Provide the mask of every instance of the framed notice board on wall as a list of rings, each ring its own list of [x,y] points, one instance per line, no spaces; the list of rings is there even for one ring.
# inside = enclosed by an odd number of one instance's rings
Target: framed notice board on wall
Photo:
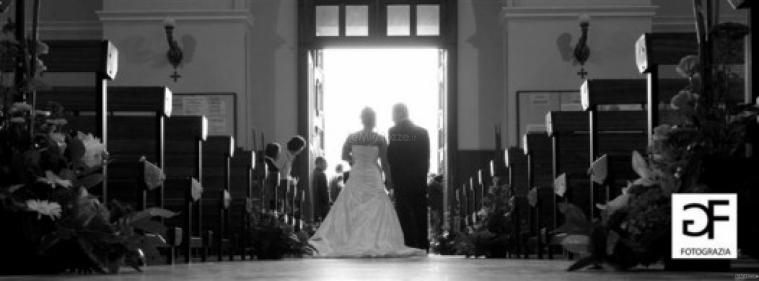
[[[236,95],[233,93],[174,93],[173,98],[173,102],[172,115],[180,116],[187,115],[205,115],[208,121],[208,135],[228,135],[236,137],[237,112],[236,111]]]
[[[533,131],[546,131],[546,126],[545,117],[548,112],[553,111],[582,111],[580,98],[580,94],[578,90],[526,90],[517,92],[517,110],[518,138],[521,147],[522,137],[525,133]]]

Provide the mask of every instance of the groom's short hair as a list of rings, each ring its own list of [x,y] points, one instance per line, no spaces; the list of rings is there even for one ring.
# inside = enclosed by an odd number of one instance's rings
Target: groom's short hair
[[[393,108],[394,113],[401,117],[405,119],[409,118],[409,114],[407,106],[403,103],[398,103],[394,105]]]

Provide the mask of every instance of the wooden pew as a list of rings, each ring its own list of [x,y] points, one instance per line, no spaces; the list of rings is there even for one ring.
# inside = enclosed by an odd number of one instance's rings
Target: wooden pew
[[[460,223],[460,230],[465,231],[469,226],[469,220],[468,200],[467,195],[468,191],[467,184],[466,182],[456,189],[460,192],[459,203],[459,214],[458,212]]]
[[[509,170],[506,166],[504,161],[505,157],[497,157],[496,159],[489,161],[489,173],[491,180],[488,184],[499,185],[509,185]],[[513,255],[519,255],[516,251],[516,245],[509,243],[507,250],[507,257],[511,257]],[[511,196],[512,189],[510,189],[506,196]],[[497,155],[504,155],[503,150],[496,150],[501,152]],[[510,218],[512,221],[516,218],[512,216]],[[515,223],[511,225],[514,227]],[[510,198],[506,198],[507,200]]]
[[[647,112],[656,112],[656,116],[660,116],[660,105],[663,101],[657,100],[646,107],[647,111],[599,111],[600,106],[631,104],[647,104],[647,98],[644,81],[632,79],[599,79],[597,80],[586,80],[581,87],[581,99],[589,121],[589,163],[592,163],[605,154],[608,159],[608,176],[605,182],[599,186],[592,181],[588,184],[591,188],[591,217],[595,217],[600,212],[593,206],[597,203],[605,202],[621,191],[617,188],[625,185],[626,181],[637,178],[631,167],[630,156],[632,150],[647,151]],[[680,79],[660,80],[656,85],[657,89],[668,94],[666,101],[667,105],[670,99],[688,83]],[[677,117],[672,110],[664,110],[665,116],[671,116],[666,119],[673,121]]]
[[[100,139],[108,151],[108,129],[106,116],[108,95],[108,81],[115,79],[118,67],[118,50],[110,41],[104,40],[49,40],[45,42],[49,48],[48,54],[39,56],[44,61],[47,68],[46,72],[51,73],[94,73],[93,87],[97,89],[90,102],[95,110],[95,125],[89,132]],[[107,181],[103,181],[100,191],[90,190],[95,194],[100,193],[103,202],[108,202],[108,190]],[[9,71],[15,67],[4,62],[2,66],[4,71]],[[102,169],[103,174],[107,179],[108,166],[104,165]],[[37,100],[29,100],[34,105],[42,104]]]
[[[646,151],[647,143],[645,131],[646,119],[646,112],[638,111],[610,111],[606,112],[599,112],[598,128],[591,128],[590,143],[591,163],[606,154],[608,160],[608,175],[602,189],[594,188],[594,198],[593,203],[600,203],[605,202],[614,197],[621,192],[620,187],[625,186],[629,180],[638,178],[631,165],[631,154],[632,150]],[[598,214],[598,210],[594,208],[594,217]],[[595,184],[591,181],[591,185]]]
[[[479,220],[478,211],[479,211],[478,206],[480,198],[479,189],[476,184],[474,177],[469,177],[469,180],[467,186],[469,190],[470,201],[469,204],[469,214],[471,218],[471,223],[472,225],[476,224]]]
[[[644,33],[635,43],[636,64],[640,73],[646,75],[647,85],[647,108],[656,108],[661,95],[660,84],[659,66],[666,65],[677,65],[684,56],[699,54],[696,33]],[[660,118],[658,110],[649,110],[647,116],[647,128],[648,142],[651,143],[653,139],[653,128],[659,124]],[[732,61],[725,61],[720,63],[735,64],[742,64],[745,58],[741,57],[734,57]],[[743,50],[736,50],[738,54],[744,54]]]
[[[284,219],[286,223],[290,225],[297,230],[302,223],[301,209],[304,195],[302,193],[304,192],[303,183],[287,182],[284,194],[283,211],[285,215]]]
[[[465,207],[464,206],[464,197],[462,188],[455,188],[454,195],[455,193],[454,200],[455,212],[456,213],[452,214],[454,218],[453,222],[453,226],[455,230],[462,231],[465,229],[464,214]]]
[[[476,216],[474,216],[477,220],[481,220],[478,214],[482,207],[484,202],[485,192],[484,187],[481,180],[481,171],[479,168],[471,178],[470,176],[470,184],[474,191],[474,196],[475,198],[473,214]]]
[[[269,171],[269,164],[265,160],[265,155],[264,151],[258,151],[256,154],[256,168],[254,171],[254,191],[257,190],[257,193],[255,193],[259,201],[261,210],[262,212],[268,209],[269,205],[269,202],[265,195],[266,194],[265,189],[266,185],[271,182],[270,178],[274,176]]]
[[[192,197],[192,180],[197,180],[202,186],[203,172],[203,153],[204,143],[207,138],[207,119],[202,116],[175,116],[166,120],[166,166],[164,170],[167,177],[164,186],[166,192],[165,201],[166,208],[173,210],[183,209],[183,216],[166,220],[167,225],[179,225],[183,226],[182,244],[184,249],[185,262],[190,263],[193,258],[193,250],[200,251],[200,261],[206,261],[210,244],[210,233],[203,233],[203,209],[199,201],[195,201]]]
[[[203,208],[207,211],[203,217],[207,231],[213,233],[213,242],[218,261],[222,261],[223,257],[224,251],[231,251],[232,242],[228,236],[229,228],[229,205],[231,197],[230,190],[230,182],[231,160],[234,156],[235,146],[234,138],[230,136],[209,136],[204,144],[203,151],[203,185],[206,191],[206,196],[204,196],[202,202]]]
[[[477,174],[477,178],[476,180],[479,187],[481,191],[480,192],[481,196],[480,197],[480,209],[484,207],[485,198],[488,196],[489,192],[489,188],[492,184],[492,179],[489,172],[487,170],[479,169]]]
[[[142,165],[137,164],[141,156],[160,167],[164,167],[165,121],[171,114],[172,93],[167,87],[109,87],[108,96],[108,120],[110,127],[108,134],[110,145],[108,149],[110,156],[109,172],[106,178],[110,186],[111,197],[143,209],[152,201],[153,206],[163,207],[163,186],[157,187],[154,200],[149,200],[147,188],[142,180]],[[87,132],[95,130],[97,125],[97,118],[89,114],[99,109],[93,104],[99,91],[90,87],[56,87],[51,90],[37,92],[37,103],[43,105],[53,102],[61,104],[70,115],[68,128]],[[135,188],[141,190],[136,197]],[[141,114],[135,117],[135,113]]]
[[[497,180],[499,184],[507,182],[507,171],[504,162],[497,159],[489,161],[489,174],[492,179],[497,179]],[[501,154],[500,152],[499,155]]]
[[[589,218],[594,207],[591,199],[587,175],[589,151],[589,138],[588,113],[579,111],[552,111],[546,114],[546,122],[547,134],[551,138],[552,150],[552,176],[555,180],[563,174],[567,186],[562,200],[567,203],[571,203],[582,209]],[[554,227],[563,224],[563,217],[557,213],[554,222]]]
[[[471,176],[464,185],[466,202],[466,214],[465,212],[466,219],[466,223],[467,227],[473,227],[477,220],[476,215],[476,197],[475,190],[473,186],[473,182]]]
[[[647,104],[647,94],[648,88],[646,80],[642,79],[588,79],[583,82],[580,89],[582,107],[586,110],[594,106],[601,105],[619,105],[623,104],[628,105],[641,105],[645,107]],[[687,79],[659,79],[657,90],[662,94],[657,101],[657,108],[659,108],[658,104],[664,103],[668,104],[671,98],[688,85]]]
[[[294,229],[297,231],[301,230],[306,222],[305,213],[306,207],[307,209],[306,202],[306,198],[307,186],[301,185],[295,189],[295,192],[293,200],[293,205]]]
[[[531,222],[531,233],[535,242],[536,248],[535,247],[537,258],[543,259],[544,247],[547,243],[546,234],[551,227],[555,210],[553,190],[551,141],[547,134],[543,132],[531,132],[523,135],[523,152],[527,160],[527,186],[531,189],[536,187],[537,193],[537,204],[530,210]]]
[[[464,224],[467,229],[474,225],[474,219],[472,215],[474,208],[473,204],[474,200],[474,196],[472,190],[473,190],[470,185],[470,181],[467,180],[463,185],[462,188],[464,204],[463,212],[464,218]]]
[[[593,113],[599,110],[601,106],[636,105],[640,105],[642,110],[648,110],[649,106],[647,103],[647,84],[646,80],[640,79],[590,79],[583,82],[580,89],[583,110]],[[657,91],[659,92],[658,100],[654,103],[657,113],[660,118],[656,125],[661,123],[676,124],[681,123],[678,116],[670,106],[670,100],[689,84],[686,79],[659,79]],[[591,116],[590,122],[594,122],[595,118]],[[737,92],[733,94],[741,94]]]
[[[505,164],[508,171],[508,183],[512,190],[513,206],[512,216],[514,225],[513,229],[514,231],[513,238],[516,245],[515,251],[517,255],[522,254],[524,258],[528,258],[529,252],[526,243],[526,231],[529,231],[529,212],[528,203],[526,197],[529,190],[527,178],[527,160],[521,148],[511,147],[504,151]]]
[[[744,0],[729,1],[734,9],[744,9],[748,15],[748,24],[750,32],[746,46],[746,59],[751,61],[745,62],[748,67],[747,72],[747,90],[748,92],[746,98],[748,103],[756,103],[756,100],[759,99],[759,91],[751,90],[756,88],[754,81],[759,81],[759,68],[756,67],[759,65],[759,44],[756,43],[759,41],[759,34],[756,33],[754,28],[759,28],[759,13],[756,1]]]
[[[619,187],[626,185],[626,181],[637,178],[631,167],[630,156],[632,150],[645,151],[646,145],[644,132],[645,126],[645,111],[602,111],[595,112],[597,125],[591,129],[588,125],[583,125],[583,121],[592,118],[589,113],[577,112],[549,112],[548,122],[549,134],[553,138],[554,154],[554,167],[553,172],[557,177],[562,173],[566,173],[569,197],[574,204],[582,208],[590,218],[598,214],[595,203],[603,203],[620,192]],[[582,182],[582,177],[586,174],[589,164],[601,157],[605,154],[608,159],[608,177],[603,185],[597,186],[592,182],[587,180],[589,188],[587,197],[583,192],[578,193],[577,182]],[[577,163],[584,158],[585,164]]]
[[[237,240],[238,253],[243,261],[246,259],[249,246],[247,236],[250,224],[250,217],[247,212],[246,208],[247,200],[252,199],[260,191],[254,190],[255,184],[256,154],[257,153],[238,147],[234,153],[235,157],[231,159],[230,192],[233,200],[230,209],[231,218],[230,225],[230,230],[238,230],[240,231],[232,236]]]

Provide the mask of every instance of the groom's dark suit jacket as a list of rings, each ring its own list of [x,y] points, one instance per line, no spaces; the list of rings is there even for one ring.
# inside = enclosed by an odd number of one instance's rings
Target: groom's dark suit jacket
[[[409,121],[404,121],[389,129],[388,159],[390,164],[394,180],[397,176],[406,175],[421,178],[426,186],[426,177],[429,169],[430,161],[429,134],[425,129],[417,126]],[[397,177],[401,179],[407,177]]]
[[[389,143],[387,151],[396,201],[396,207],[400,222],[403,229],[406,245],[412,247],[426,249],[428,245],[427,238],[426,189],[427,175],[430,163],[430,157],[429,136],[427,131],[409,121],[404,121],[391,128],[389,132]]]

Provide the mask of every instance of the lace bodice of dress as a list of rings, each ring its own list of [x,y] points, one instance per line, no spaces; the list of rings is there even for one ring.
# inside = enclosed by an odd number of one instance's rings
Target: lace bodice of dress
[[[347,143],[350,145],[375,146],[379,146],[385,144],[386,140],[384,136],[375,132],[371,131],[362,131],[364,130],[351,134],[348,138]]]
[[[365,131],[360,131],[349,136],[347,143],[351,148],[351,152],[354,163],[354,167],[365,167],[369,166],[374,167],[378,167],[379,147],[386,144],[386,139],[378,133]]]

